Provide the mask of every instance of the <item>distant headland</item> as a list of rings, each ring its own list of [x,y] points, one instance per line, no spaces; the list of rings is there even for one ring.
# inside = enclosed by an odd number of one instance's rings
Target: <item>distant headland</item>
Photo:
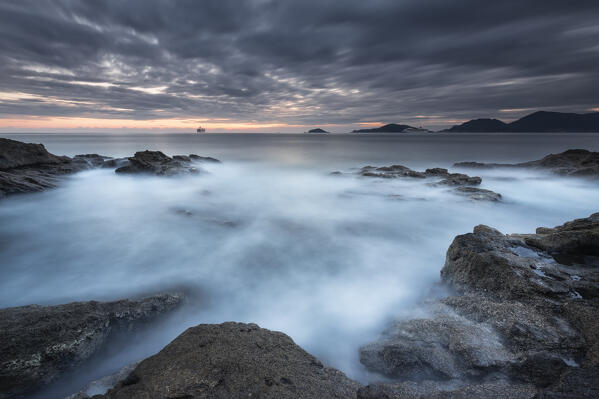
[[[541,111],[537,111],[510,123],[506,123],[496,119],[484,118],[471,120],[460,125],[456,125],[442,132],[519,132],[523,133],[532,132],[537,132],[541,133],[550,132],[599,132],[599,112],[581,114],[577,113],[568,113]]]
[[[539,133],[562,132],[599,132],[599,112],[585,113],[565,113],[559,112],[537,111],[512,122],[508,123],[492,118],[486,118],[474,119],[441,131],[439,132],[466,132],[479,133],[490,132]],[[432,131],[422,127],[417,128],[412,126],[403,124],[392,123],[378,127],[353,130],[352,133],[399,133],[422,132],[432,132]],[[320,129],[315,129],[308,131],[311,133],[325,133]]]
[[[416,132],[428,132],[427,129],[420,128],[416,128],[408,125],[399,124],[395,124],[392,123],[376,128],[353,130],[352,133],[377,133],[375,132],[384,133],[395,133]]]

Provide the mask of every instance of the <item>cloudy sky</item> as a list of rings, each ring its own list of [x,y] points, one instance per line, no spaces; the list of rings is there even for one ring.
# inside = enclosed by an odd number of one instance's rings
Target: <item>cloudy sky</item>
[[[492,1],[470,0],[254,0],[107,1],[97,0],[1,0],[0,5],[0,131],[46,130],[99,131],[154,129],[172,131],[190,130],[201,123],[211,131],[301,131],[318,125],[334,132],[395,121],[439,129],[475,117],[488,116],[511,120],[537,109],[588,112],[599,109],[599,0],[513,0]]]

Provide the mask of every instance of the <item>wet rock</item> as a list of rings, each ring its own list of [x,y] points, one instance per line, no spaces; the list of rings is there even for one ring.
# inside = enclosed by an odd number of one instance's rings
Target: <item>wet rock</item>
[[[360,349],[360,360],[369,370],[402,380],[433,380],[448,381],[454,379],[478,378],[503,367],[509,362],[515,362],[515,357],[503,345],[490,325],[483,323],[475,323],[456,313],[446,306],[438,303],[432,305],[431,317],[398,321],[388,328],[379,340]]]
[[[5,139],[0,139],[0,198],[7,195],[40,191],[57,186],[63,176],[94,167],[107,158],[95,154],[81,155],[71,158],[64,156],[57,156],[48,152],[42,144],[34,144]]]
[[[459,187],[454,189],[454,192],[460,195],[476,201],[483,201],[498,202],[502,200],[501,194],[495,192],[490,190],[475,187],[467,186]]]
[[[531,399],[535,397],[537,391],[532,385],[526,384],[511,384],[503,382],[476,384],[464,384],[459,381],[452,381],[441,384],[436,381],[425,381],[417,382],[409,381],[411,382],[393,383],[374,383],[362,388],[358,392],[358,399],[474,399]]]
[[[435,185],[459,186],[467,186],[480,185],[482,181],[481,177],[476,176],[472,177],[464,174],[457,173],[447,174],[444,179]]]
[[[201,325],[188,329],[157,354],[142,361],[128,377],[104,395],[97,397],[106,399],[219,398],[355,398],[360,384],[347,378],[344,374],[334,369],[324,367],[318,360],[300,348],[285,334],[263,329],[254,324],[224,323],[219,325]]]
[[[185,174],[192,174],[199,173],[199,169],[191,162],[191,157],[178,156],[172,158],[159,151],[147,151],[136,152],[133,157],[128,158],[130,164],[117,168],[115,173],[130,174],[150,174],[164,176],[171,176]]]
[[[139,300],[123,300],[105,303],[93,301],[87,302],[78,302],[55,306],[46,306],[32,305],[12,308],[0,309],[0,341],[3,345],[0,349],[0,398],[17,398],[28,392],[42,387],[57,379],[65,372],[81,364],[106,344],[112,334],[120,331],[132,329],[140,323],[151,321],[159,315],[175,308],[182,300],[182,294],[162,294]]]
[[[443,397],[507,397],[563,398],[596,398],[599,375],[599,296],[599,265],[596,260],[599,213],[586,218],[575,220],[554,228],[538,228],[536,234],[504,234],[488,226],[478,225],[471,233],[457,236],[449,248],[441,277],[458,294],[422,305],[427,311],[424,316],[397,321],[387,329],[380,339],[362,348],[360,360],[366,367],[394,379],[394,383],[373,384],[360,390],[359,396],[364,398]],[[493,388],[497,383],[503,388],[494,393]]]
[[[521,163],[513,164],[481,163],[477,162],[461,162],[454,164],[455,167],[474,168],[504,168],[508,167],[527,168],[544,169],[560,175],[571,176],[591,177],[595,178],[599,177],[599,152],[593,152],[582,149],[572,149],[558,154],[551,154],[539,160]]]

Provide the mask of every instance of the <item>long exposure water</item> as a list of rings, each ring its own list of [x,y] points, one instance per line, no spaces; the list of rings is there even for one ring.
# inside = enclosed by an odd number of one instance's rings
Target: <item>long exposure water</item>
[[[185,306],[162,323],[150,327],[141,338],[82,370],[55,390],[63,394],[79,389],[87,382],[156,352],[187,328],[196,324],[232,321],[250,322],[289,334],[295,342],[325,362],[364,382],[378,378],[366,373],[358,362],[358,347],[376,338],[389,320],[410,311],[422,299],[439,293],[436,287],[447,249],[455,235],[470,232],[476,224],[488,224],[506,233],[534,231],[537,226],[552,226],[599,211],[599,184],[583,180],[553,176],[540,172],[519,170],[461,171],[483,177],[483,187],[503,194],[502,203],[475,202],[428,184],[436,180],[362,178],[350,173],[363,165],[401,164],[419,170],[434,166],[449,167],[456,161],[515,162],[531,160],[570,148],[599,149],[599,134],[425,134],[383,135],[283,135],[268,134],[142,135],[5,134],[1,136],[44,145],[55,154],[97,153],[118,157],[147,149],[161,150],[169,155],[194,153],[221,159],[223,164],[203,164],[201,175],[175,178],[118,175],[107,169],[86,171],[67,178],[59,188],[41,193],[11,197],[0,202],[0,307],[139,297],[165,291],[184,290],[189,298]],[[341,176],[328,175],[336,169],[348,173]]]

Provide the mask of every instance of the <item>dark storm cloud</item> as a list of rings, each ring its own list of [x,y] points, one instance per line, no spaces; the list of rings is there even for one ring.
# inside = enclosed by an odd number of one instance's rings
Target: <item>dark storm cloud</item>
[[[599,86],[599,3],[595,1],[518,1],[484,2],[474,0],[336,1],[239,1],[235,0],[201,1],[15,1],[0,2],[0,114],[5,117],[23,115],[50,115],[108,117],[138,119],[180,117],[204,117],[306,124],[327,123],[347,124],[363,121],[408,121],[422,115],[441,120],[493,115],[506,108],[562,109],[583,111],[599,106],[595,88]]]

